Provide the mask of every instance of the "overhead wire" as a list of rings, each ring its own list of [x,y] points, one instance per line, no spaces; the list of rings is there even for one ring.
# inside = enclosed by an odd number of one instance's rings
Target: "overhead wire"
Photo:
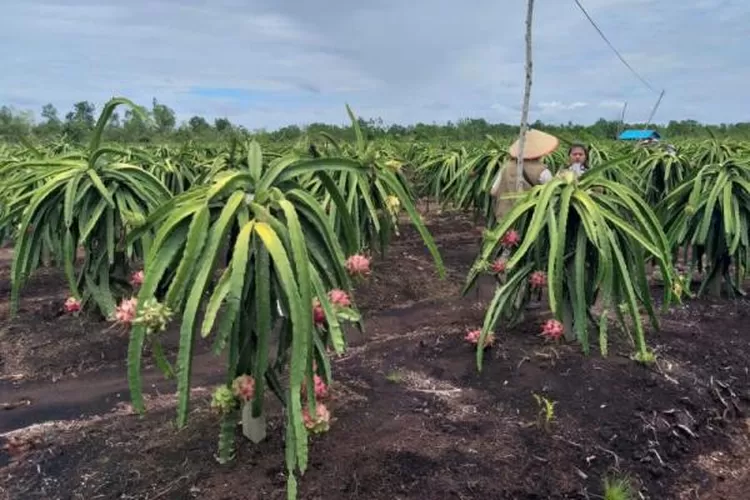
[[[574,0],[578,7],[594,28],[626,67],[650,90],[655,93],[660,93],[653,86],[630,65],[609,40],[588,13],[579,0]]]

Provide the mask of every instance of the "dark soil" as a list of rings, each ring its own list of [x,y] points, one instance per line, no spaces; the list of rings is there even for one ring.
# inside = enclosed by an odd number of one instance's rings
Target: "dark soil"
[[[604,477],[627,477],[646,499],[743,499],[750,484],[750,445],[745,417],[750,399],[750,339],[742,328],[750,313],[744,301],[692,301],[662,316],[662,330],[648,335],[659,362],[649,368],[628,359],[632,351],[624,340],[612,343],[609,357],[583,356],[577,346],[545,344],[537,334],[545,310],[533,311],[518,329],[498,332],[498,343],[486,352],[483,372],[477,373],[474,350],[462,340],[467,329],[479,327],[491,292],[491,282],[462,298],[458,293],[478,248],[479,233],[467,217],[447,214],[425,217],[448,266],[448,280],[438,280],[426,247],[407,226],[356,296],[366,318],[366,333],[353,338],[349,353],[333,362],[335,383],[331,409],[335,419],[329,433],[311,439],[310,466],[300,481],[300,499],[595,499]],[[124,374],[127,338],[102,322],[55,315],[66,293],[60,273],[41,271],[24,291],[23,309],[18,318],[4,320],[0,343],[0,403],[8,405],[0,414],[1,444],[10,443],[12,452],[0,456],[0,494],[13,499],[285,499],[283,423],[276,405],[271,405],[269,438],[255,447],[238,435],[237,460],[225,467],[214,461],[219,422],[208,406],[213,385],[222,379],[222,362],[204,351],[195,361],[193,408],[188,428],[175,431],[173,387],[150,368],[145,382],[150,397],[148,414],[141,419],[130,412]],[[554,419],[545,426],[535,394],[554,402]],[[3,311],[7,311],[8,259],[1,268]]]

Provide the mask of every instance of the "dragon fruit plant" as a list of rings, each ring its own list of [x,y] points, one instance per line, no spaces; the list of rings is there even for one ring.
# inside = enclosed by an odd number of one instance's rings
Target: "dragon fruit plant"
[[[350,169],[341,169],[314,175],[304,185],[323,205],[345,251],[351,255],[365,248],[377,250],[384,255],[394,235],[398,235],[397,214],[403,211],[419,234],[432,257],[441,278],[445,278],[445,270],[442,258],[433,239],[416,208],[414,201],[416,197],[411,185],[401,168],[401,162],[391,157],[375,143],[367,140],[353,111],[347,104],[346,109],[350,119],[355,138],[354,145],[341,144],[333,137],[325,133],[320,134],[331,147],[318,158],[311,161],[321,165],[346,162],[359,168],[357,173]]]
[[[237,413],[242,407],[244,421],[255,422],[247,434],[254,440],[263,438],[264,396],[269,389],[285,405],[287,488],[290,498],[296,497],[296,472],[305,473],[308,461],[308,433],[326,430],[330,422],[330,410],[320,400],[321,382],[327,386],[331,383],[330,353],[342,354],[346,346],[343,323],[362,323],[352,296],[352,280],[366,277],[371,271],[370,259],[354,250],[345,251],[346,239],[341,240],[321,202],[306,189],[312,176],[320,179],[337,209],[337,218],[348,228],[355,227],[340,188],[328,181],[336,173],[356,178],[369,175],[369,170],[357,162],[342,158],[299,159],[282,157],[264,163],[258,144],[253,145],[246,167],[223,171],[177,195],[153,212],[140,227],[129,234],[129,242],[138,241],[145,233],[154,232],[137,297],[136,317],[157,299],[180,319],[180,340],[176,363],[178,426],[185,426],[189,411],[190,379],[195,335],[212,340],[214,353],[227,352],[227,380],[244,377],[237,397],[230,386],[223,386],[214,400],[222,419],[219,443],[221,462],[231,459]],[[158,342],[143,322],[134,321],[130,337],[128,372],[132,403],[137,412],[145,411],[141,375],[141,358],[145,338]],[[227,240],[231,247],[226,267],[221,269],[225,261]],[[288,372],[288,383],[281,383],[283,371]],[[162,369],[169,375],[171,365]],[[237,238],[227,238],[232,231]]]
[[[10,171],[22,172],[15,181],[14,192],[3,208],[0,228],[20,219],[11,271],[11,314],[18,311],[21,290],[28,278],[42,263],[44,252],[54,252],[54,259],[64,269],[71,295],[80,302],[81,310],[91,309],[104,318],[111,317],[119,301],[133,292],[129,280],[131,262],[143,257],[153,234],[142,232],[142,238],[126,244],[126,234],[141,219],[171,197],[171,193],[161,181],[138,163],[131,162],[132,152],[116,146],[102,144],[102,134],[117,106],[128,105],[136,115],[146,118],[142,108],[123,98],[112,98],[104,107],[98,119],[88,147],[80,153],[47,157],[37,154],[38,158],[9,162],[0,166],[0,177],[6,179]],[[76,267],[78,248],[84,249],[83,265]]]
[[[746,292],[742,288],[750,262],[750,239],[747,234],[750,220],[750,163],[746,159],[712,138],[707,145],[704,162],[690,172],[662,198],[656,209],[661,216],[665,232],[675,253],[682,247],[688,265],[687,276],[692,276],[695,270],[705,274],[696,295],[712,295],[718,297],[724,292],[730,297],[744,296]],[[691,280],[686,280],[685,285],[689,287]]]
[[[672,302],[673,279],[670,246],[655,214],[638,193],[626,185],[612,181],[605,172],[628,159],[624,157],[591,169],[579,179],[562,173],[543,185],[536,186],[524,193],[511,195],[517,198],[514,208],[493,227],[485,231],[482,248],[467,278],[464,294],[474,285],[479,275],[488,271],[499,277],[496,291],[487,311],[478,344],[482,344],[500,323],[510,327],[523,317],[523,311],[533,295],[545,289],[556,323],[544,325],[545,336],[552,338],[562,335],[569,341],[578,341],[586,354],[590,351],[589,323],[598,323],[600,353],[607,354],[607,312],[614,311],[625,331],[629,329],[618,305],[625,304],[625,311],[634,326],[636,359],[646,361],[651,360],[639,311],[640,304],[647,312],[655,329],[659,326],[652,304],[646,272],[646,261],[652,259],[658,264],[665,278],[664,308]],[[597,322],[591,308],[599,299],[605,311]],[[477,349],[477,363],[480,370],[482,363],[482,349]]]

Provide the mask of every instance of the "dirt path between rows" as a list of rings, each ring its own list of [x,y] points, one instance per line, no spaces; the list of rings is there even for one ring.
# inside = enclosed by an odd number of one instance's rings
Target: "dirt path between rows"
[[[83,418],[109,412],[119,404],[129,401],[129,392],[124,367],[88,373],[52,383],[45,381],[33,381],[29,383],[6,381],[0,382],[0,404],[5,410],[0,421],[0,434],[42,422]],[[391,338],[390,332],[416,330],[450,323],[448,316],[465,317],[465,310],[478,310],[473,293],[470,299],[458,300],[454,298],[436,301],[432,300],[378,312],[368,318],[365,334],[350,346],[348,355],[356,354],[358,345],[374,345],[383,340]],[[220,383],[224,378],[223,359],[206,352],[194,357],[192,376],[194,386],[210,386]],[[143,375],[144,393],[149,396],[157,396],[174,392],[176,386],[174,381],[166,380],[161,372],[152,365]],[[483,295],[485,300],[492,288],[484,288]]]

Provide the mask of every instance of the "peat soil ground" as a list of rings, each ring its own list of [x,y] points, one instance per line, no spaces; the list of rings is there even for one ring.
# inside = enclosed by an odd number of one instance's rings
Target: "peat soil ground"
[[[373,275],[355,296],[366,318],[366,332],[353,337],[347,354],[333,361],[334,377],[331,431],[310,439],[310,467],[299,480],[300,499],[601,499],[603,478],[628,478],[639,494],[633,498],[666,499],[744,499],[750,486],[750,404],[750,336],[746,335],[750,312],[745,301],[690,301],[662,315],[661,331],[648,334],[658,362],[647,367],[628,359],[633,349],[610,328],[610,356],[583,355],[577,346],[547,344],[538,336],[540,324],[547,316],[543,307],[529,313],[524,324],[510,331],[499,331],[497,344],[486,352],[483,371],[477,372],[474,349],[462,340],[467,330],[479,327],[493,287],[491,281],[461,298],[462,282],[478,250],[481,231],[464,214],[424,214],[444,258],[449,277],[440,281],[426,249],[414,230],[405,226],[386,257],[375,262]],[[175,430],[174,386],[149,366],[144,379],[149,411],[141,418],[129,409],[125,369],[127,334],[103,322],[60,314],[66,288],[60,272],[40,269],[23,292],[20,315],[8,318],[10,251],[3,249],[0,264],[0,448],[0,499],[285,499],[283,420],[276,404],[269,413],[269,438],[254,446],[238,434],[236,460],[225,467],[215,461],[219,419],[209,409],[210,393],[222,378],[222,362],[200,345],[194,366],[192,408],[187,428]],[[554,403],[553,420],[547,424],[535,395]],[[167,354],[176,352],[176,331],[167,332]]]

